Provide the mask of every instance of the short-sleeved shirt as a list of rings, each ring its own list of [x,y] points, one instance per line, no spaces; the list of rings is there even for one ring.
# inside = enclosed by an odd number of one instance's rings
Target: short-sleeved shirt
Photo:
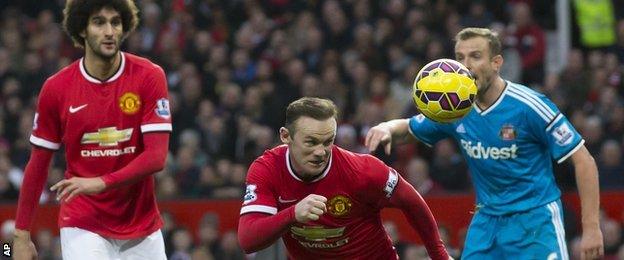
[[[64,144],[67,166],[64,178],[79,177],[99,177],[113,172],[125,166],[143,151],[142,137],[144,133],[161,131],[170,132],[172,129],[167,87],[164,72],[160,67],[143,58],[125,53],[121,53],[121,63],[117,72],[109,79],[101,81],[88,74],[82,59],[71,64],[46,80],[40,94],[30,141],[33,145],[57,151]],[[108,190],[99,194],[78,196],[71,201],[62,203],[59,216],[59,227],[77,227],[97,233],[103,236],[119,239],[137,238],[149,235],[162,226],[154,195],[154,180],[151,176],[130,185]]]
[[[451,137],[455,139],[467,161],[475,188],[478,206],[487,214],[500,215],[523,211],[542,206],[560,198],[560,191],[556,184],[553,173],[552,161],[563,162],[581,147],[584,142],[581,136],[567,119],[547,97],[524,86],[506,81],[506,87],[495,103],[484,111],[475,104],[473,110],[465,117],[453,123],[436,123],[419,114],[409,120],[409,131],[418,139],[426,144],[431,145],[444,138]]]
[[[321,216],[319,220],[303,224],[298,222],[292,225],[283,237],[290,259],[399,259],[382,224],[380,212],[389,201],[400,179],[398,173],[373,156],[353,153],[335,146],[333,147],[329,163],[324,172],[312,181],[304,182],[293,172],[288,148],[284,145],[267,151],[252,163],[248,172],[246,193],[240,215],[252,212],[274,214],[292,206],[310,194],[322,195],[327,198],[327,212]]]

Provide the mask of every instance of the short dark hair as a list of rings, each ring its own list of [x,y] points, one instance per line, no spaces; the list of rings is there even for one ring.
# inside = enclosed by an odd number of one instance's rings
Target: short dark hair
[[[120,13],[124,35],[124,38],[132,31],[136,28],[139,22],[138,13],[138,9],[133,0],[68,0],[63,11],[64,16],[63,25],[64,29],[71,38],[75,46],[84,48],[85,40],[80,34],[82,32],[86,29],[89,21],[89,17],[103,8],[110,8],[115,10]]]
[[[285,126],[293,135],[295,130],[293,127],[296,120],[303,116],[310,117],[317,120],[325,120],[331,118],[336,118],[337,114],[337,108],[335,104],[330,100],[321,98],[309,97],[304,97],[290,103],[287,108],[286,113],[286,117]]]
[[[491,57],[502,54],[502,45],[497,33],[489,29],[485,28],[468,27],[463,29],[456,35],[455,40],[456,42],[462,40],[466,40],[477,37],[482,37],[488,40]]]

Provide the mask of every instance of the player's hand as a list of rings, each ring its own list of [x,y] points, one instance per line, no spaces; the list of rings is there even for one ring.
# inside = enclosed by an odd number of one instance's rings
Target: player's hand
[[[597,226],[590,228],[583,228],[583,232],[581,240],[581,260],[602,259],[604,255],[603,237],[600,228]]]
[[[374,152],[377,148],[380,145],[384,146],[384,150],[388,156],[391,152],[392,138],[391,128],[385,123],[380,123],[368,131],[365,141],[365,146],[368,148],[369,152]]]
[[[319,219],[326,211],[326,203],[327,199],[326,197],[314,194],[310,194],[302,200],[298,202],[295,206],[295,216],[297,221],[301,223],[306,223],[310,221],[314,221]]]
[[[30,260],[37,259],[38,255],[34,244],[30,238],[29,232],[24,230],[16,230],[15,235],[13,241],[13,259],[18,260]]]
[[[63,200],[66,202],[70,201],[75,196],[82,194],[96,194],[102,192],[106,187],[106,185],[102,179],[98,177],[91,178],[71,177],[73,178],[61,180],[50,188],[51,191],[56,191],[57,194],[56,199],[60,201]]]

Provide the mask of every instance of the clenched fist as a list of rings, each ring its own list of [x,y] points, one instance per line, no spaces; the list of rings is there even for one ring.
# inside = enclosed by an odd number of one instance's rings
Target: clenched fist
[[[301,223],[306,223],[310,221],[314,221],[319,219],[326,211],[326,205],[327,199],[323,196],[318,195],[314,194],[310,194],[302,200],[295,205],[295,216],[297,221]]]

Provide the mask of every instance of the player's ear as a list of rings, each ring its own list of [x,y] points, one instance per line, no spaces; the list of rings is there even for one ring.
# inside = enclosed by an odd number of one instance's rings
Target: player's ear
[[[281,141],[285,144],[290,144],[291,140],[291,138],[289,130],[285,127],[281,127],[279,130],[279,134]]]
[[[499,72],[504,62],[502,55],[498,54],[500,55],[494,55],[496,56],[492,57],[491,61],[495,70],[495,71]]]

